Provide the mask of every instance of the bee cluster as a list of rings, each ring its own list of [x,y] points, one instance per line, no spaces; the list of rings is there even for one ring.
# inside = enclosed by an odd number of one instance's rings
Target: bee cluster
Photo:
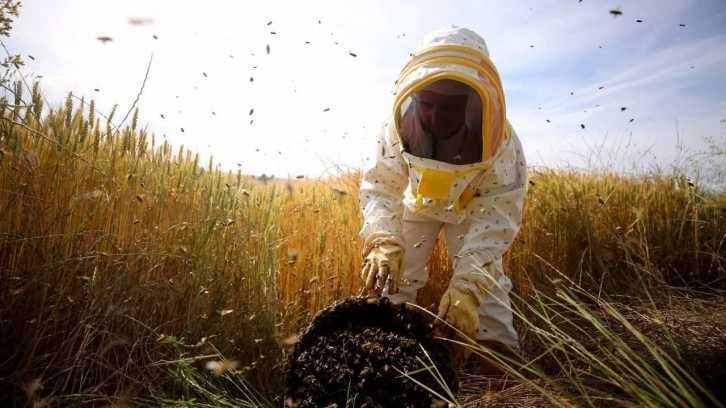
[[[442,379],[451,391],[458,391],[457,372],[452,368],[449,351],[443,341],[434,338],[432,322],[422,311],[402,304],[394,305],[386,298],[351,297],[335,303],[318,313],[304,330],[286,358],[284,367],[285,383],[285,407],[311,407],[415,407],[432,406],[436,399],[432,391],[446,395],[438,381]]]

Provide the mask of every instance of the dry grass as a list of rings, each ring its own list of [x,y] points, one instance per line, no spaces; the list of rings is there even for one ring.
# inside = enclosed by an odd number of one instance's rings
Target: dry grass
[[[359,291],[360,241],[357,236],[361,223],[357,192],[359,174],[354,171],[319,180],[262,180],[238,173],[224,172],[212,162],[202,165],[196,156],[136,129],[135,114],[129,127],[115,128],[112,113],[102,119],[90,103],[70,96],[62,108],[41,112],[42,98],[36,85],[28,98],[33,108],[2,109],[0,121],[0,341],[0,391],[4,405],[109,405],[280,406],[280,361],[294,336],[322,307]],[[691,186],[681,177],[664,173],[635,176],[533,169],[522,231],[507,256],[505,266],[515,283],[514,299],[524,352],[537,368],[512,377],[506,386],[481,384],[461,396],[461,406],[580,406],[647,405],[668,399],[689,402],[708,401],[711,396],[702,386],[723,382],[724,352],[723,303],[712,299],[723,292],[726,275],[726,197]],[[439,245],[431,258],[432,286],[420,293],[420,305],[434,309],[449,274],[445,248]],[[612,363],[613,350],[632,360],[627,366]],[[634,381],[627,370],[639,371],[648,382]],[[15,88],[16,106],[23,106],[22,86]]]

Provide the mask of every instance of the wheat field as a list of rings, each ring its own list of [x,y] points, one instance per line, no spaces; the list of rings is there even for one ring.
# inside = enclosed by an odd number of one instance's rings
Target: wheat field
[[[361,213],[357,193],[360,172],[353,170],[323,179],[273,179],[227,171],[180,146],[172,146],[137,128],[137,110],[126,127],[115,127],[115,111],[101,116],[91,101],[69,95],[62,107],[46,107],[38,84],[26,90],[20,81],[13,89],[14,100],[0,102],[0,401],[3,406],[282,406],[280,366],[288,347],[317,311],[359,291]],[[505,268],[514,281],[513,301],[527,367],[511,374],[508,385],[465,389],[453,406],[724,406],[724,394],[719,394],[726,370],[726,302],[726,194],[702,188],[687,176],[688,159],[674,172],[661,170],[631,175],[573,169],[531,168],[523,227],[505,259]],[[419,294],[419,305],[433,311],[451,273],[445,248],[439,244],[430,258],[431,285]],[[714,141],[705,150],[724,176],[724,155]]]

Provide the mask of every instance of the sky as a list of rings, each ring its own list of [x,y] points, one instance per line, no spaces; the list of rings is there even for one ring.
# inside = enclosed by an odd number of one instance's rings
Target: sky
[[[391,111],[395,79],[407,58],[425,34],[451,24],[470,28],[484,37],[504,85],[508,119],[520,137],[530,167],[618,168],[622,170],[672,163],[683,149],[702,150],[706,136],[726,140],[726,5],[725,0],[465,0],[269,1],[93,0],[24,0],[9,37],[2,40],[10,54],[20,54],[26,63],[22,72],[29,78],[38,78],[49,107],[61,107],[67,94],[94,100],[100,113],[108,115],[116,104],[115,125],[128,125],[127,112],[139,107],[138,126],[155,135],[157,146],[162,139],[200,154],[203,164],[211,157],[222,169],[283,177],[321,177],[360,168],[373,156],[379,128]]]

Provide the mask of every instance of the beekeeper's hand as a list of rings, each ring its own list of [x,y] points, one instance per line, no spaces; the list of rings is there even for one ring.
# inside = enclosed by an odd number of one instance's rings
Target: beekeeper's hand
[[[402,274],[404,250],[401,246],[393,244],[382,244],[374,246],[365,258],[360,272],[360,276],[364,283],[363,293],[367,292],[371,294],[380,295],[387,281],[389,282],[389,293],[394,294],[398,292],[398,286]]]
[[[478,298],[472,293],[468,291],[464,291],[454,287],[449,287],[441,299],[438,310],[438,317],[434,323],[434,335],[440,337],[451,339],[459,337],[457,341],[466,341],[461,337],[462,335],[475,340],[479,327],[479,315],[478,311],[479,303]],[[455,360],[459,359],[466,360],[471,352],[471,348],[460,345],[451,344],[450,348],[452,351],[452,359]]]

